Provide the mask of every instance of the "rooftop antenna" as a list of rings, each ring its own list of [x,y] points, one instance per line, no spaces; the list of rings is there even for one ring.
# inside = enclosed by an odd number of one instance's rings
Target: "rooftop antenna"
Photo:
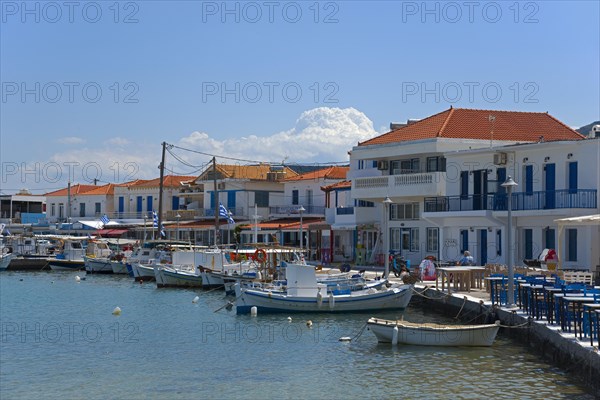
[[[490,148],[494,147],[493,146],[493,140],[494,124],[496,117],[490,114],[488,118],[488,119],[491,123],[490,142]]]

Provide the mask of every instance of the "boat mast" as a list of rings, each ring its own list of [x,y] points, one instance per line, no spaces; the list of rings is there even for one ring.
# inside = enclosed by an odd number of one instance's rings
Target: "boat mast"
[[[160,233],[162,230],[162,221],[163,199],[163,194],[164,184],[163,186],[164,174],[165,155],[166,147],[166,142],[162,142],[162,156],[160,166],[159,165],[160,171],[159,193],[158,222],[158,228],[157,226],[158,238],[156,236],[155,239],[160,239]]]
[[[215,221],[214,219],[215,227],[215,246],[218,246],[219,242],[219,233],[220,235],[219,228],[220,230],[219,221],[219,207],[218,202],[219,200],[218,195],[217,178],[216,157],[213,157],[213,173],[214,195],[214,215]]]

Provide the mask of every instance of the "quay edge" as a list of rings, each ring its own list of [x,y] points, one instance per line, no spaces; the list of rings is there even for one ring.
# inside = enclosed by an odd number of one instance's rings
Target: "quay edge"
[[[418,285],[414,289],[425,296],[414,294],[413,300],[420,299],[425,307],[453,317],[459,313],[470,318],[476,315],[482,315],[479,321],[472,323],[484,323],[486,318],[483,314],[489,311],[487,322],[494,320],[500,320],[502,325],[516,327],[520,325],[527,324],[524,328],[501,328],[501,334],[526,344],[545,359],[568,373],[581,382],[596,398],[600,398],[600,353],[597,346],[593,347],[589,345],[589,338],[587,344],[583,344],[575,339],[573,334],[562,333],[557,326],[547,325],[546,321],[539,321],[530,318],[519,310],[509,310],[492,306],[490,301],[485,301],[469,296],[462,292],[449,295],[434,288]]]

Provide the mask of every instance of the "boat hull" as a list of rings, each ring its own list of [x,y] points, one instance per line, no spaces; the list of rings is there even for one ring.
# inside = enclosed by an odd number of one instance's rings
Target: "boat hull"
[[[79,261],[71,260],[49,259],[48,264],[52,270],[63,271],[75,271],[84,269],[85,265],[83,260]]]
[[[5,270],[6,270],[11,262],[15,257],[15,254],[11,254],[13,253],[9,254],[3,254],[1,259],[0,260],[0,271]]]
[[[367,323],[367,327],[376,337],[379,342],[384,343],[400,344],[434,346],[492,346],[499,329],[499,324],[477,325],[468,325],[448,326],[433,324],[423,324],[409,323],[402,321],[393,321],[371,318]],[[396,326],[398,327],[397,338],[395,343],[394,330]]]
[[[108,273],[112,274],[113,272],[112,268],[111,261],[106,259],[94,258],[85,257],[85,268],[86,272],[91,273],[104,273],[108,274]]]
[[[165,287],[202,287],[202,275],[191,271],[184,271],[171,268],[167,268],[155,267],[155,277],[158,288]]]
[[[381,291],[374,290],[363,293],[355,292],[345,295],[339,295],[323,296],[320,302],[317,297],[288,296],[284,293],[268,292],[241,288],[236,284],[236,309],[238,314],[249,313],[252,307],[257,307],[258,312],[311,312],[328,313],[374,311],[406,308],[412,296],[412,285],[404,285]]]
[[[145,265],[138,263],[133,263],[132,268],[133,274],[136,281],[151,281],[155,280],[154,266],[150,265]]]
[[[127,264],[123,262],[113,262],[115,261],[111,262],[111,266],[113,274],[126,274],[130,273],[128,271]]]

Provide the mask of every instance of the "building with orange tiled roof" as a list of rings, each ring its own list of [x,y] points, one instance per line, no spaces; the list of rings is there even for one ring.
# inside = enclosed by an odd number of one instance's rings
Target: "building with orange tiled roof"
[[[98,218],[104,214],[112,214],[114,210],[113,203],[115,185],[111,183],[99,186],[95,185],[74,184],[69,187],[64,188],[51,192],[45,194],[46,200],[46,217],[49,223],[64,222],[69,218],[76,219],[91,219]]]
[[[584,137],[547,113],[451,108],[434,115],[397,126],[389,132],[357,144],[350,152],[350,169],[347,180],[351,181],[351,196],[342,196],[343,188],[331,189],[331,207],[336,212],[328,212],[327,222],[331,224],[331,260],[348,258],[347,251],[351,249],[351,258],[358,262],[381,262],[385,259],[381,230],[382,220],[388,225],[389,248],[417,264],[427,255],[434,255],[439,258],[454,258],[453,253],[444,250],[441,244],[452,235],[448,243],[455,243],[458,250],[462,249],[460,240],[470,242],[468,249],[481,252],[497,243],[495,238],[471,235],[468,239],[456,238],[456,231],[446,231],[447,220],[424,218],[424,204],[431,208],[435,198],[441,198],[461,187],[461,195],[473,203],[473,197],[481,200],[496,191],[497,183],[505,174],[506,167],[515,163],[510,151],[501,149],[520,144],[526,144],[540,150],[549,149],[552,143],[580,143]],[[485,219],[469,221],[463,217],[453,221],[460,224],[469,223],[477,235],[485,224],[485,231],[499,222]],[[486,155],[477,158],[477,164],[470,164],[468,153],[482,151]],[[389,198],[392,202],[384,219],[382,200]],[[551,150],[558,160],[557,150]]]
[[[115,217],[120,218],[133,218],[137,219],[144,218],[152,220],[152,211],[158,211],[159,205],[160,178],[146,180],[140,179],[129,182],[123,184],[115,185],[114,203]],[[175,220],[175,216],[180,212],[186,212],[182,208],[181,193],[185,191],[185,183],[196,178],[192,176],[166,175],[163,179],[163,220]]]

